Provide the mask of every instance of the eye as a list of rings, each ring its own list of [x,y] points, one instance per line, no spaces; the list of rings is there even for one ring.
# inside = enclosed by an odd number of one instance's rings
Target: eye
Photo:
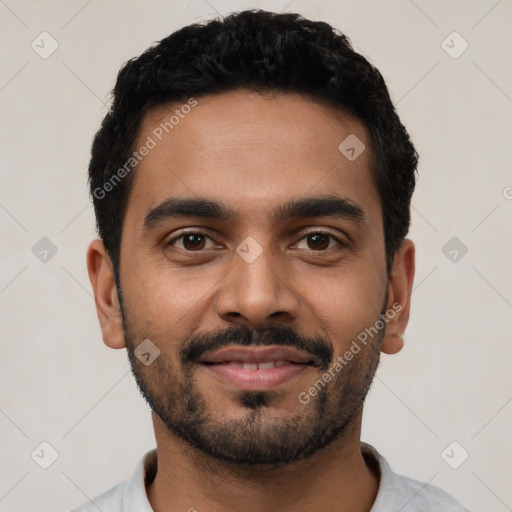
[[[330,243],[333,239],[338,246],[344,247],[347,245],[341,241],[341,240],[330,233],[321,231],[315,231],[309,233],[300,240],[306,240],[307,248],[308,250],[317,251],[324,251],[333,248]]]
[[[208,236],[204,233],[197,231],[189,231],[181,234],[171,239],[166,245],[166,247],[172,247],[189,252],[200,252],[204,250],[220,247]],[[298,246],[302,240],[305,240],[307,245],[306,249],[312,251],[319,252],[323,252],[336,247],[345,247],[348,245],[331,233],[317,230],[309,233],[302,237],[297,245]]]
[[[165,247],[172,246],[176,247],[176,242],[180,241],[178,248],[191,252],[198,251],[205,249],[212,248],[217,246],[212,239],[203,233],[199,232],[186,232],[188,233],[183,233],[169,241]],[[204,247],[207,245],[207,240],[214,244],[210,247]]]

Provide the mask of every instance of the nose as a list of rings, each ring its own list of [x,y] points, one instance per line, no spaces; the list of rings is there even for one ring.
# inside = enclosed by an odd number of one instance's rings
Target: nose
[[[285,324],[291,323],[297,318],[299,307],[299,301],[293,290],[293,285],[290,281],[290,268],[286,269],[284,262],[278,260],[278,256],[271,254],[270,249],[265,248],[255,260],[245,259],[238,254],[234,255],[234,266],[220,283],[216,301],[217,313],[223,320],[232,323],[244,324],[251,327],[260,327],[270,324],[275,320]]]

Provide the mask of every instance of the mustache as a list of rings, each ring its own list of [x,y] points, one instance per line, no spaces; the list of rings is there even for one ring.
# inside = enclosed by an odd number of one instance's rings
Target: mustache
[[[263,329],[252,329],[246,326],[237,326],[197,336],[186,341],[180,351],[180,358],[183,364],[197,363],[204,353],[232,345],[249,346],[263,345],[290,346],[308,353],[315,358],[322,370],[326,370],[332,362],[334,350],[330,342],[321,337],[308,337],[300,335],[293,329],[287,326],[270,326]]]

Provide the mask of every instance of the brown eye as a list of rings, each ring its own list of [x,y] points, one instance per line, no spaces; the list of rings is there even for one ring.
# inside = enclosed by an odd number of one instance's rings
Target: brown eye
[[[196,250],[204,248],[205,242],[205,236],[198,234],[188,234],[183,237],[183,245],[185,249],[190,250]]]
[[[207,241],[214,242],[209,237],[202,233],[198,232],[189,232],[181,235],[170,240],[167,246],[171,246],[190,252],[197,252],[201,251],[206,248]]]
[[[314,234],[308,235],[308,246],[312,249],[316,250],[320,249],[321,250],[326,249],[329,245],[329,235],[321,233],[316,233]]]
[[[304,249],[316,252],[326,252],[336,249],[342,249],[347,247],[347,243],[330,233],[322,231],[311,231],[303,236],[296,245],[299,249]]]

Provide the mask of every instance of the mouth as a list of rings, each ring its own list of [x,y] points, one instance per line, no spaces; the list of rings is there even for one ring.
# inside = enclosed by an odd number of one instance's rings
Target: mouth
[[[239,389],[251,391],[258,391],[269,390],[301,374],[309,368],[319,366],[314,356],[305,352],[289,347],[268,346],[264,347],[238,347],[228,347],[203,356],[199,362],[206,371],[212,376]]]

